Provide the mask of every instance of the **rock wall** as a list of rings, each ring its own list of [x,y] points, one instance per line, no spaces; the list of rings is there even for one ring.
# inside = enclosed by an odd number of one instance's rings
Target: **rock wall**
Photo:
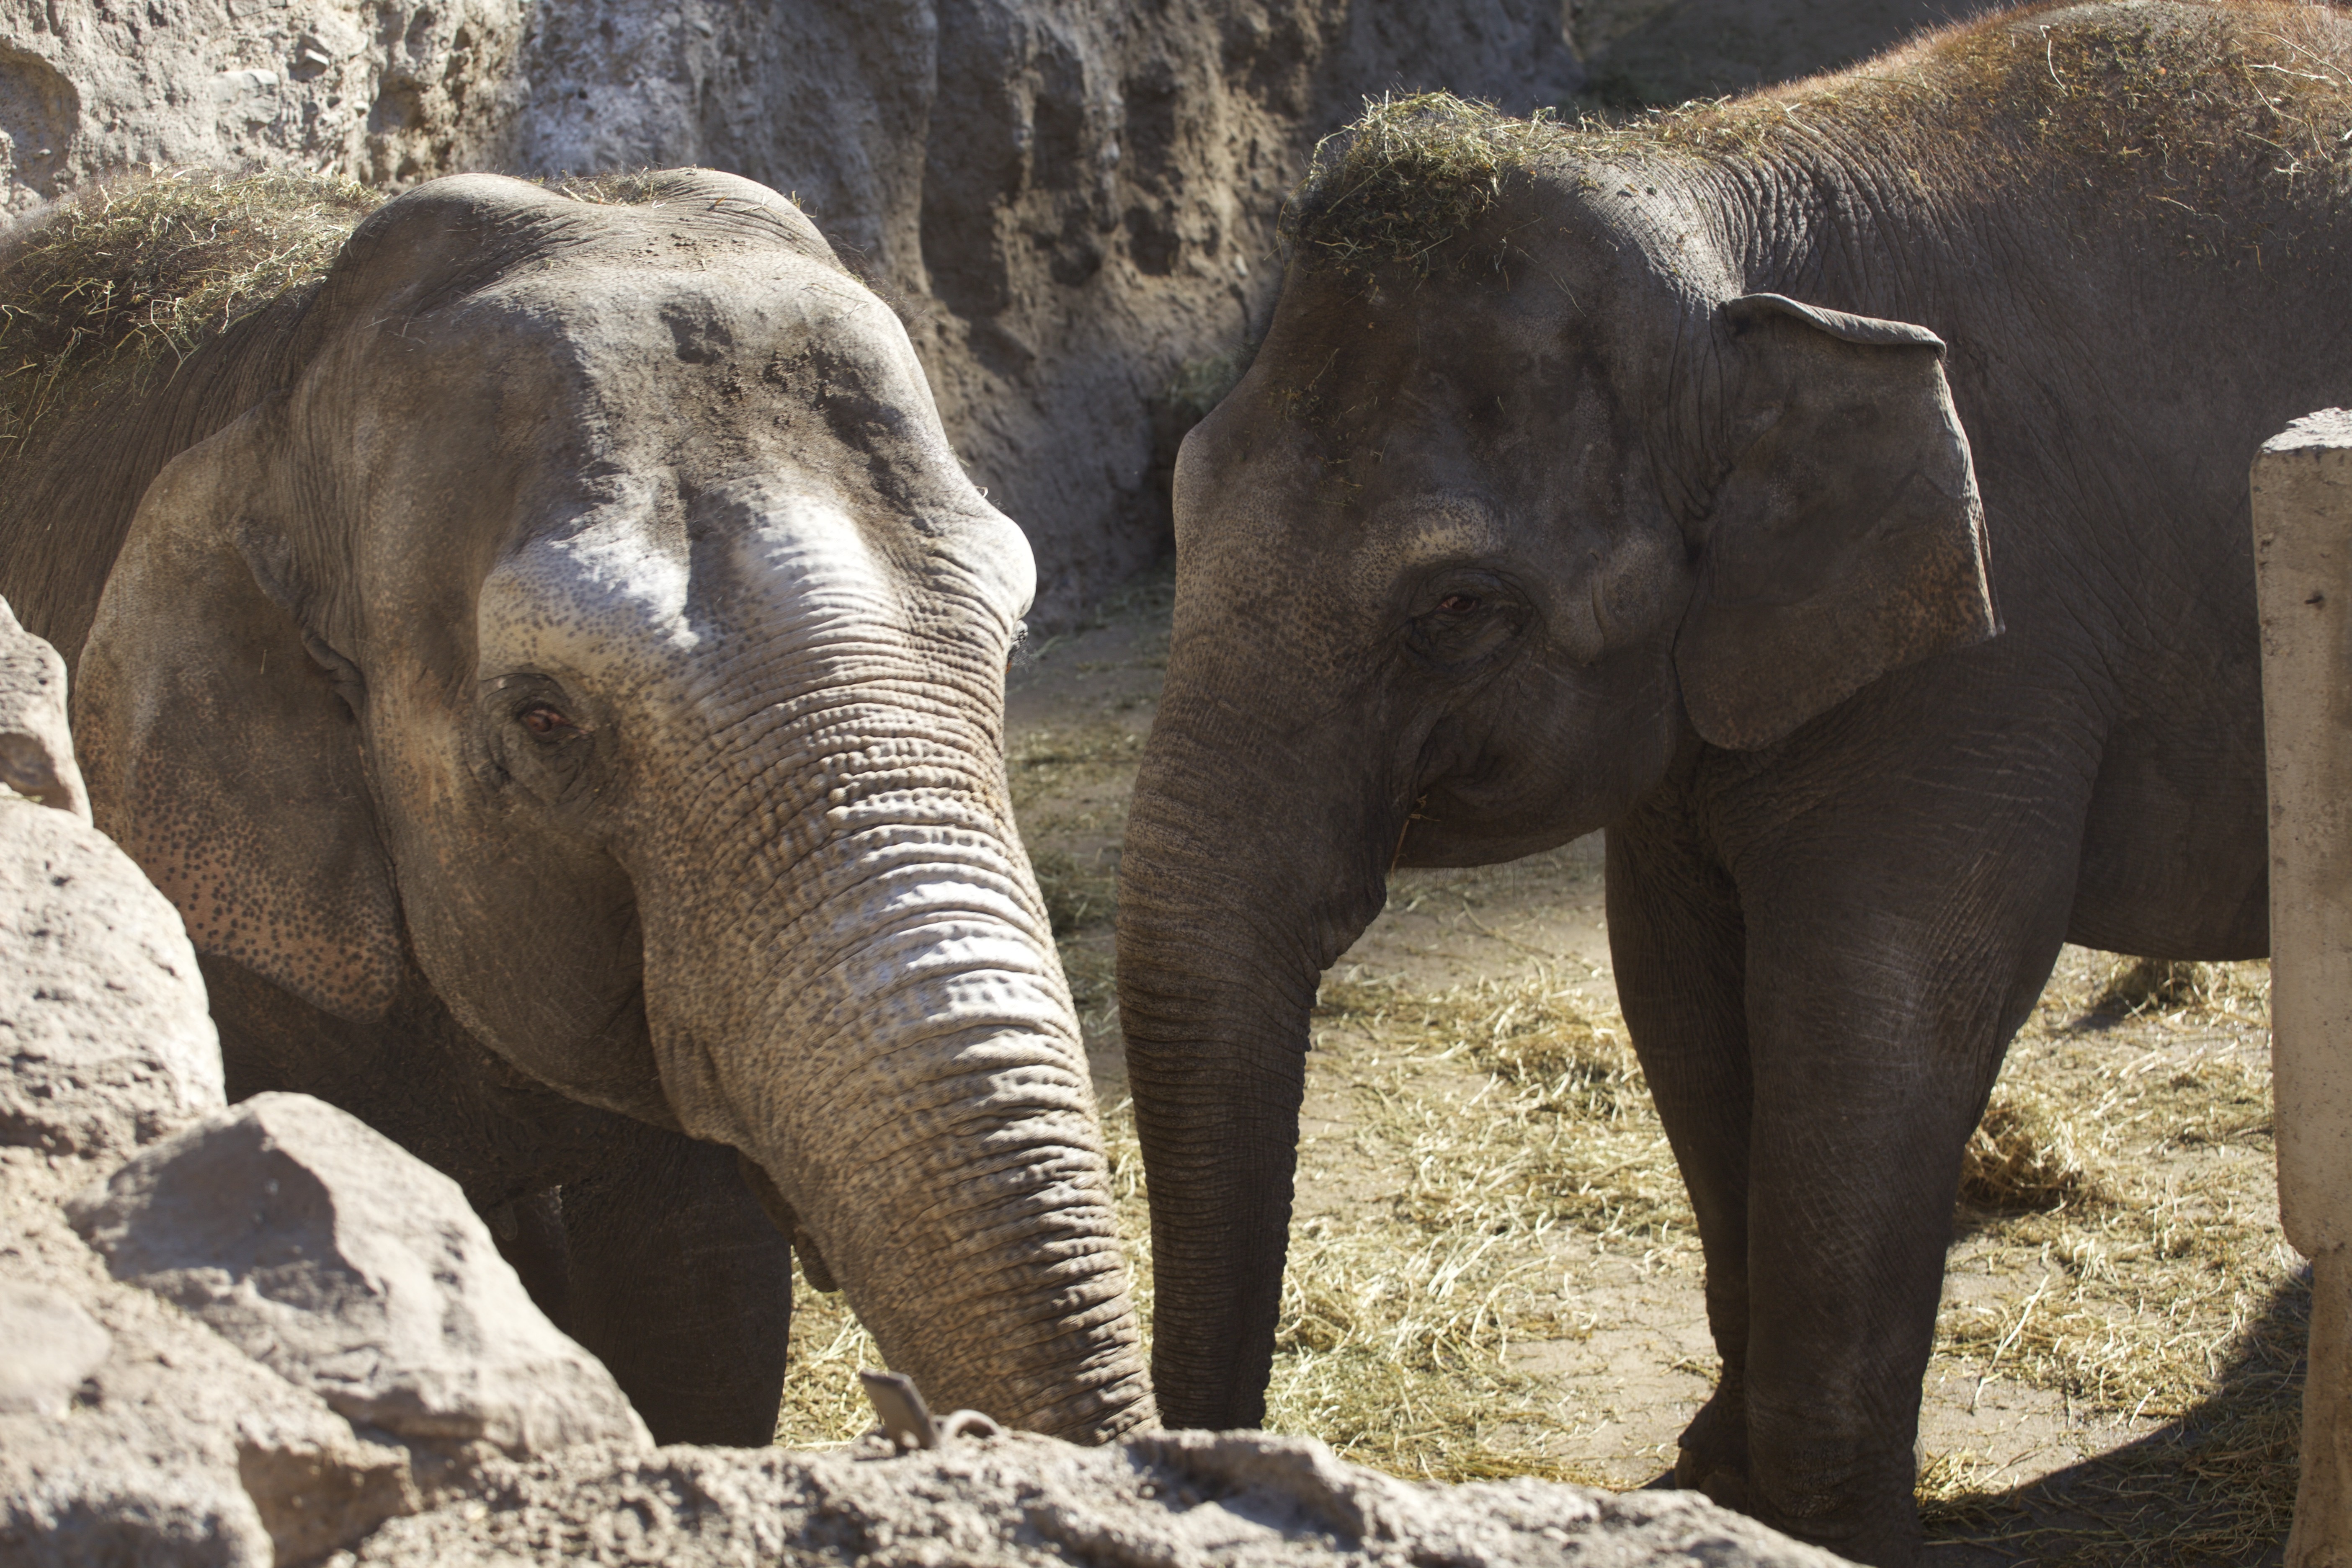
[[[1191,409],[1170,391],[1181,367],[1236,350],[1264,321],[1275,289],[1272,218],[1315,140],[1351,118],[1365,93],[1443,87],[1519,110],[1568,101],[1587,81],[1578,46],[1621,100],[1713,89],[1843,62],[1966,0],[0,0],[0,218],[129,164],[296,165],[389,185],[477,167],[541,175],[697,163],[743,174],[796,195],[904,310],[951,434],[976,479],[1029,531],[1040,563],[1040,622],[1061,620],[1167,546],[1167,468]]]
[[[0,0],[0,217],[13,216],[125,165],[297,166],[370,182],[403,184],[499,160],[525,89],[514,71],[529,11],[522,0],[448,0],[378,5],[370,0]]]
[[[544,11],[521,57],[530,92],[511,148],[518,167],[537,171],[684,163],[714,163],[795,194],[829,235],[902,301],[949,427],[975,478],[1029,531],[1040,562],[1041,615],[1050,620],[1150,560],[1166,538],[1165,474],[1173,437],[1152,416],[1179,364],[1239,344],[1264,319],[1273,289],[1272,216],[1315,137],[1349,119],[1367,91],[1448,87],[1523,110],[1565,99],[1580,80],[1553,0],[1166,0],[1126,6],[1092,0],[915,0],[815,4],[760,0],[659,11],[636,0],[583,0]]]

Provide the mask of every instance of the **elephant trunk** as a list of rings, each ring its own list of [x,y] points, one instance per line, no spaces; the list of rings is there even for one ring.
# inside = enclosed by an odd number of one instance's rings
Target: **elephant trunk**
[[[1217,736],[1210,745],[1181,701],[1163,705],[1139,774],[1121,865],[1118,929],[1120,1015],[1151,1204],[1155,1289],[1153,1375],[1163,1416],[1172,1426],[1254,1426],[1264,1418],[1291,1211],[1308,1020],[1320,975],[1378,911],[1386,866],[1360,853],[1381,808],[1369,801],[1358,822],[1305,821],[1283,804],[1298,800],[1297,762],[1263,744]]]
[[[859,750],[794,769],[760,765],[780,742],[734,735],[693,793],[739,821],[685,813],[710,852],[662,858],[695,874],[639,876],[648,1010],[667,1099],[691,1133],[733,1143],[766,1175],[772,1213],[786,1205],[805,1252],[813,1243],[892,1368],[913,1375],[936,1409],[970,1406],[1013,1426],[1088,1442],[1156,1421],[1113,1218],[1108,1174],[1078,1029],[1034,880],[1003,811],[1002,767],[985,735],[949,736],[937,712],[908,711],[892,736],[868,713]],[[780,798],[776,779],[818,779],[806,799]]]

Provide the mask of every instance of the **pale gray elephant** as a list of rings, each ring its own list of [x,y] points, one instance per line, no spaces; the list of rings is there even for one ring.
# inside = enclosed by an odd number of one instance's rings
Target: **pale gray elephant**
[[[511,179],[468,175],[426,184],[362,221],[329,272],[229,329],[153,395],[56,437],[0,503],[0,589],[77,663],[74,717],[97,816],[181,909],[204,963],[235,1093],[306,1089],[354,1111],[458,1179],[479,1207],[521,1214],[512,1245],[543,1302],[612,1367],[660,1437],[759,1444],[773,1430],[790,1301],[788,1236],[815,1281],[836,1279],[889,1359],[934,1397],[1037,1430],[1095,1441],[1152,1420],[1079,1032],[1008,802],[1002,752],[1003,674],[1034,584],[1028,545],[958,466],[905,331],[791,203],[746,180],[690,170],[651,178],[634,205],[585,201]]]

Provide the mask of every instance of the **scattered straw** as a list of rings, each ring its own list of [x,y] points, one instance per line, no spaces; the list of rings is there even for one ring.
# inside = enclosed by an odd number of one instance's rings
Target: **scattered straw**
[[[2095,1009],[2127,1014],[2236,1013],[2242,1003],[2252,1003],[2258,1010],[2267,1004],[2267,973],[2263,972],[2257,982],[2249,983],[2239,972],[2239,966],[2149,958],[2126,958],[2114,964],[2094,1005]]]
[[[2019,1491],[1987,1483],[1978,1455],[1939,1455],[1921,1481],[1932,1535],[1979,1542],[2053,1564],[2253,1562],[2276,1547],[2292,1510],[2300,1402],[2300,1359],[2308,1327],[2308,1272],[2284,1243],[2277,1218],[2265,1034],[2266,964],[2165,965],[2073,951],[2011,1051],[2002,1091],[2028,1108],[2005,1133],[2026,1176],[2079,1167],[2095,1174],[2041,1185],[2048,1206],[1990,1213],[1964,1200],[1953,1271],[2006,1280],[2004,1293],[1948,1305],[1939,1326],[1937,1366],[1968,1377],[2012,1380],[2061,1394],[2068,1409],[2098,1420],[2155,1426],[2147,1436]]]
[[[2085,1140],[2071,1110],[2035,1088],[2006,1086],[1998,1089],[1963,1152],[1960,1194],[1963,1201],[1995,1209],[2053,1210],[2097,1193]]]

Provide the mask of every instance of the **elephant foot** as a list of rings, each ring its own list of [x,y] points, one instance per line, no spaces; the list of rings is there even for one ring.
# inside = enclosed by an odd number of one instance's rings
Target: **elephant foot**
[[[1783,1516],[1766,1507],[1749,1510],[1755,1519],[1798,1539],[1824,1548],[1847,1560],[1872,1568],[1915,1568],[1925,1542],[1914,1500],[1906,1496],[1897,1504],[1867,1512],[1858,1523]]]
[[[1675,1487],[1702,1492],[1719,1505],[1743,1512],[1750,1511],[1748,1494],[1748,1452],[1745,1403],[1738,1386],[1728,1374],[1683,1433],[1674,1473]]]
[[[1671,1483],[1680,1489],[1698,1490],[1718,1505],[1747,1514],[1785,1533],[1873,1568],[1913,1568],[1924,1542],[1913,1489],[1922,1453],[1916,1443],[1905,1456],[1912,1463],[1898,1475],[1877,1468],[1858,1492],[1808,1485],[1819,1478],[1785,1462],[1793,1446],[1766,1437],[1762,1449],[1769,1458],[1760,1476],[1752,1466],[1745,1388],[1729,1373],[1683,1433]],[[1837,1466],[1838,1473],[1852,1477],[1853,1467]]]

